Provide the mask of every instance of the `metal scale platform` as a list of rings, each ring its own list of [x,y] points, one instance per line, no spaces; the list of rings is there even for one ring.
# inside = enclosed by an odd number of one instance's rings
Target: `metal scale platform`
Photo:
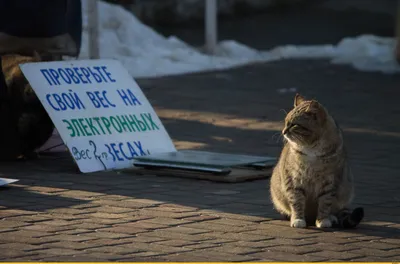
[[[263,156],[255,156],[235,154],[230,154],[191,150],[181,150],[181,151],[153,154],[146,156],[136,157],[133,162],[134,166],[139,167],[152,169],[161,168],[180,170],[196,171],[221,175],[228,175],[235,168],[259,169],[260,170],[273,167],[276,163],[277,159],[273,157]]]

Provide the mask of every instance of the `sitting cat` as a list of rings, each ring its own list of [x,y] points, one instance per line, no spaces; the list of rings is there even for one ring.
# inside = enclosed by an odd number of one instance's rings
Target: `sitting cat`
[[[0,160],[14,160],[23,157],[31,157],[35,150],[44,144],[51,136],[54,129],[54,125],[29,83],[24,76],[18,65],[24,63],[41,61],[40,55],[28,56],[24,56],[13,54],[11,55],[4,55],[0,57],[1,72],[0,77],[0,121],[1,119],[0,140],[1,149],[0,156]]]
[[[341,227],[350,228],[357,226],[364,216],[363,208],[358,208],[351,212],[347,207],[353,198],[353,178],[343,143],[342,132],[335,121],[321,104],[314,100],[308,100],[297,94],[295,98],[294,107],[287,115],[285,121],[285,127],[282,132],[286,142],[277,164],[272,175],[270,189],[272,201],[276,210],[290,219],[290,227],[303,228],[314,223],[319,228]]]

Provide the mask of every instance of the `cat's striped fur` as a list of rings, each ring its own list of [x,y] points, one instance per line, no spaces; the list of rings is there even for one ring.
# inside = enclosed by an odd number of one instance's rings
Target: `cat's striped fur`
[[[357,226],[363,217],[363,208],[358,208],[352,212],[347,208],[353,197],[353,178],[343,143],[342,133],[337,124],[322,105],[314,100],[306,100],[301,95],[296,95],[294,107],[287,115],[285,121],[285,127],[282,132],[285,139],[285,144],[278,163],[272,174],[270,187],[271,197],[276,210],[290,219],[290,226],[300,228],[305,227],[314,223],[317,227],[326,228],[337,226],[349,228]]]

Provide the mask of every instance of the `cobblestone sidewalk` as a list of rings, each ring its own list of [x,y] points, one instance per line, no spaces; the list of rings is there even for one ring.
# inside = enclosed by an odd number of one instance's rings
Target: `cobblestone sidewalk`
[[[400,261],[400,180],[399,175],[400,117],[399,90],[400,76],[358,72],[347,67],[333,66],[324,61],[285,61],[275,63],[254,65],[223,72],[215,72],[138,81],[158,112],[171,136],[179,148],[195,148],[236,153],[278,155],[281,148],[279,137],[285,110],[290,109],[294,95],[289,88],[293,88],[309,97],[318,98],[342,124],[356,179],[356,205],[366,207],[366,220],[357,230],[341,231],[335,230],[321,231],[313,228],[298,230],[290,228],[272,209],[268,192],[268,180],[231,184],[227,184],[168,177],[146,176],[112,172],[89,174],[76,174],[71,160],[60,157],[44,157],[40,160],[21,163],[0,164],[0,177],[19,178],[20,182],[0,190],[0,260],[5,261],[201,261]]]

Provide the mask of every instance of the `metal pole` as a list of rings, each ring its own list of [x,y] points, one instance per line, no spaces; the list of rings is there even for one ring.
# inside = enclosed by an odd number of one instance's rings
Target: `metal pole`
[[[205,0],[205,43],[205,48],[207,53],[213,54],[217,51],[216,50],[218,40],[217,31],[217,0]]]
[[[99,50],[99,43],[98,22],[98,0],[83,0],[87,2],[88,22],[89,47],[89,58],[92,59],[97,59],[100,57]]]
[[[395,58],[400,65],[400,0],[397,0],[396,15],[395,36],[396,45],[395,50]]]

